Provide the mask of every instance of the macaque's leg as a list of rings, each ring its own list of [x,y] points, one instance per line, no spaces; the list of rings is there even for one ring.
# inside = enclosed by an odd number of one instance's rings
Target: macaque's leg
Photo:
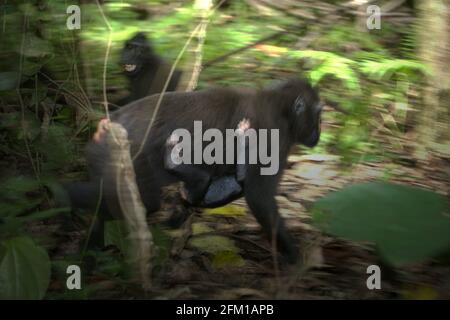
[[[289,263],[295,263],[298,257],[298,248],[295,240],[286,228],[283,218],[278,214],[278,206],[275,197],[278,181],[278,176],[260,175],[258,166],[249,167],[248,176],[246,180],[245,197],[247,203],[253,214],[262,227],[264,231],[269,238],[271,242],[275,241],[279,251],[282,253]]]

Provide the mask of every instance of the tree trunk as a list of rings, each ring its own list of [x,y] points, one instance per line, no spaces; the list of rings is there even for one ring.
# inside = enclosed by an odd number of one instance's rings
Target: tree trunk
[[[415,151],[415,155],[418,159],[426,162],[430,157],[430,152],[434,152],[445,156],[450,156],[448,123],[450,99],[450,25],[450,1],[446,0],[421,0],[419,6],[419,12],[420,16],[419,25],[419,55],[424,63],[426,64],[431,73],[426,80],[423,99],[424,103],[419,117],[417,146]]]

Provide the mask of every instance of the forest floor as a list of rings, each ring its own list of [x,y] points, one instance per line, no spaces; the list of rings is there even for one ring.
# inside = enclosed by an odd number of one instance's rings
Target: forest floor
[[[260,232],[260,228],[243,201],[238,201],[220,210],[208,210],[193,216],[191,228],[194,232],[194,237],[206,233],[210,230],[232,240],[245,260],[227,259],[235,263],[220,263],[223,259],[208,259],[202,251],[208,251],[208,247],[188,240],[162,282],[164,287],[171,290],[172,298],[202,298],[235,299],[244,298],[329,299],[425,298],[450,297],[450,267],[440,266],[431,262],[406,268],[401,270],[392,270],[382,265],[382,290],[368,290],[366,284],[367,276],[366,270],[369,265],[381,264],[373,247],[327,236],[314,228],[311,223],[311,216],[307,209],[314,201],[330,191],[339,189],[350,183],[382,179],[386,172],[386,163],[361,163],[349,171],[340,168],[336,157],[315,155],[309,156],[293,156],[289,157],[290,165],[283,177],[277,198],[281,215],[285,218],[287,226],[301,242],[304,255],[303,267],[298,266],[276,269],[271,248]],[[408,167],[391,163],[389,169],[391,181],[431,189],[440,193],[448,192],[448,172],[444,163],[421,169]],[[214,239],[210,238],[204,242],[212,243]]]
[[[94,294],[100,298],[137,298],[190,299],[368,299],[415,298],[419,299],[450,298],[450,267],[433,261],[395,270],[381,263],[372,245],[352,242],[326,235],[314,228],[308,208],[314,201],[330,191],[339,189],[352,183],[382,179],[389,172],[389,181],[427,188],[448,196],[448,161],[441,159],[426,167],[409,167],[401,164],[381,162],[361,163],[348,170],[340,165],[337,157],[328,155],[292,155],[289,159],[289,167],[284,173],[277,197],[280,214],[285,218],[287,227],[300,242],[303,255],[303,263],[295,266],[278,267],[268,241],[263,236],[259,226],[242,199],[221,208],[196,211],[181,229],[164,231],[170,238],[165,261],[154,275],[153,289],[147,296],[137,289],[125,289],[113,280],[93,275],[89,281],[97,282],[102,289]],[[380,265],[382,272],[382,290],[369,290],[366,285],[368,265]],[[61,240],[59,254],[78,250],[85,232],[77,231],[71,234],[64,233],[64,238],[71,237],[70,241]],[[157,216],[151,218],[151,223],[160,222],[170,213],[170,195],[166,204]]]

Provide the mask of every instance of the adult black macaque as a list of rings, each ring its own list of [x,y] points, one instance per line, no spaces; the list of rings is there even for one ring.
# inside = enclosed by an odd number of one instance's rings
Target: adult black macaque
[[[243,119],[248,119],[258,135],[259,149],[262,136],[261,129],[279,129],[279,149],[273,148],[272,142],[268,143],[269,154],[277,150],[279,162],[279,169],[274,175],[263,175],[261,169],[266,167],[259,157],[255,164],[247,163],[242,192],[250,209],[270,239],[275,240],[278,248],[288,262],[295,262],[298,256],[298,250],[295,241],[286,229],[283,219],[279,215],[275,198],[278,184],[287,161],[288,153],[293,145],[299,143],[312,147],[318,143],[320,135],[320,122],[321,106],[317,92],[305,80],[293,79],[260,90],[224,88],[216,88],[193,92],[174,92],[165,94],[148,137],[144,142],[142,151],[134,160],[136,178],[141,197],[148,212],[156,211],[160,206],[161,187],[183,179],[167,170],[165,160],[168,146],[166,141],[176,129],[183,128],[192,133],[194,128],[194,121],[201,121],[203,130],[214,128],[223,133],[228,129],[232,129]],[[95,204],[99,194],[99,180],[103,181],[103,202],[101,210],[104,217],[110,214],[115,217],[121,217],[114,178],[108,166],[108,151],[104,134],[100,134],[88,145],[87,154],[91,175],[91,182],[68,187],[73,206]],[[111,121],[119,123],[127,129],[133,157],[139,149],[159,96],[153,95],[130,104],[111,114]],[[209,177],[218,178],[236,174],[237,166],[232,164],[216,164],[191,164],[192,167],[207,173]],[[92,200],[87,199],[88,194]]]
[[[123,67],[125,76],[128,78],[130,94],[117,102],[117,106],[122,106],[152,94],[161,93],[163,89],[170,72],[171,66],[154,52],[152,47],[144,33],[139,32],[130,39],[126,41],[121,53],[120,63]],[[170,80],[168,87],[166,91],[175,91],[181,76],[181,71],[175,70]]]

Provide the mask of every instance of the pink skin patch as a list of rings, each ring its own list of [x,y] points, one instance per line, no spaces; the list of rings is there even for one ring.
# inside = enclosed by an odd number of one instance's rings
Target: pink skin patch
[[[109,122],[109,120],[105,118],[104,118],[100,120],[97,126],[97,129],[93,137],[94,142],[99,143],[103,137],[106,132],[108,128]]]
[[[173,133],[172,133],[170,137],[168,138],[167,143],[169,146],[173,146],[177,144],[179,140],[179,138],[177,134]]]
[[[246,130],[250,128],[250,123],[249,119],[244,118],[244,119],[240,121],[237,127],[237,131],[238,130],[242,133],[246,131]]]

